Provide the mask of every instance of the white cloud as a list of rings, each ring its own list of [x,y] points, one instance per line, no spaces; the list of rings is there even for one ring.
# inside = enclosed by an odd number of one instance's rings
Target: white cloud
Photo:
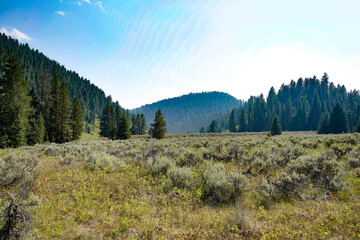
[[[61,11],[56,11],[56,13],[62,16],[65,16],[65,12]]]
[[[90,0],[83,0],[83,2],[85,2],[89,4],[92,4]]]
[[[20,41],[32,41],[33,39],[24,33],[14,28],[10,28],[12,29],[10,30],[4,27],[3,26],[0,30],[0,32],[5,34],[11,37],[19,40]]]
[[[82,2],[78,1],[74,2],[74,4],[77,4],[79,6],[83,5],[82,4]]]
[[[99,1],[95,4],[104,12],[105,12],[105,10],[102,5],[102,3],[103,2]]]

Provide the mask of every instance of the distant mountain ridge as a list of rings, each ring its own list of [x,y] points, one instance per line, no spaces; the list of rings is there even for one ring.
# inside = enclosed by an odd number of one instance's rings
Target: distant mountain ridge
[[[218,117],[222,114],[230,111],[234,108],[242,105],[242,101],[226,93],[214,91],[212,92],[192,93],[173,98],[166,99],[131,110],[132,113],[144,114],[148,125],[152,124],[156,110],[160,108],[165,118],[164,118],[167,124],[168,133],[172,134],[179,133],[194,133],[199,132],[199,130],[202,126],[210,124],[211,120]]]

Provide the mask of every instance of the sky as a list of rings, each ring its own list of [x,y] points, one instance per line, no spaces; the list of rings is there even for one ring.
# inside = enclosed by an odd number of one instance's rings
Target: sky
[[[360,0],[304,0],[300,1],[286,0],[174,0],[168,1],[158,0],[0,0],[0,31],[28,44],[69,69],[75,71],[102,89],[123,107],[131,109],[167,98],[175,97],[192,92],[215,91],[227,92],[237,98],[246,100],[251,96],[266,95],[272,86],[278,90],[282,83],[286,84],[301,77],[321,76],[327,71],[331,82],[347,86],[347,90],[360,89]]]

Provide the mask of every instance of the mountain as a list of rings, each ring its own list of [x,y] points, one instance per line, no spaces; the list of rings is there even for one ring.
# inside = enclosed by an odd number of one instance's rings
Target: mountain
[[[166,99],[134,109],[130,112],[135,113],[144,114],[148,124],[152,124],[156,111],[160,108],[165,118],[164,118],[167,124],[168,133],[192,133],[199,132],[199,129],[203,126],[210,123],[211,120],[217,117],[221,114],[227,112],[236,107],[240,106],[242,102],[229,94],[221,92],[204,92],[200,93],[192,93],[178,97]]]
[[[0,70],[10,56],[15,55],[20,62],[24,72],[24,76],[27,81],[29,86],[36,91],[39,95],[45,86],[49,86],[52,75],[56,72],[60,78],[61,81],[65,81],[68,88],[71,102],[76,96],[81,104],[85,120],[88,123],[94,123],[96,115],[100,116],[102,111],[108,100],[104,92],[85,78],[79,76],[76,72],[67,70],[66,68],[55,61],[50,59],[42,53],[37,50],[31,49],[28,44],[20,44],[17,40],[0,33]],[[1,78],[2,71],[0,71],[0,76]]]
[[[279,117],[282,129],[286,131],[316,131],[320,120],[322,116],[331,113],[335,105],[339,103],[345,114],[346,129],[351,132],[354,131],[360,119],[360,92],[357,90],[348,91],[344,85],[336,85],[329,81],[329,76],[325,73],[320,80],[315,77],[302,79],[300,77],[297,82],[292,80],[288,85],[283,84],[277,93],[273,87],[269,91],[266,100],[263,94],[256,97],[251,97],[245,102],[243,106],[236,109],[236,115],[238,130],[240,127],[240,121],[241,115],[244,116],[243,127],[240,131],[250,131],[254,132],[267,131],[270,129],[270,125],[275,115]],[[213,119],[218,125],[218,129],[228,129],[227,123],[230,117],[230,113],[226,113],[218,117]]]

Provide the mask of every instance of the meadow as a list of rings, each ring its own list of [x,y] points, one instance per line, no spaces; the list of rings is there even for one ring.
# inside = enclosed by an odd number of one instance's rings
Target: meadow
[[[1,209],[4,213],[11,203],[17,204],[19,214],[26,217],[17,219],[16,232],[25,239],[240,239],[360,239],[360,134],[320,135],[309,132],[299,132],[270,137],[265,133],[168,135],[164,140],[154,140],[142,135],[125,141],[98,139],[88,136],[84,141],[0,150]],[[6,213],[2,218],[2,227],[6,222]]]

